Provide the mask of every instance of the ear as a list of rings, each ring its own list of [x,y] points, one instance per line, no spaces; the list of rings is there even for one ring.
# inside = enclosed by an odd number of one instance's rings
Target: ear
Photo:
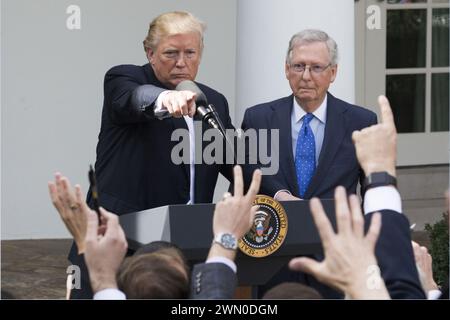
[[[150,48],[149,47],[146,51],[146,55],[148,60],[151,65],[153,65],[154,53],[154,51]]]
[[[285,75],[288,80],[289,80],[289,66],[287,62],[285,64]]]
[[[337,63],[335,66],[331,67],[331,71],[332,73],[330,81],[332,84],[336,78],[337,74],[338,66]]]

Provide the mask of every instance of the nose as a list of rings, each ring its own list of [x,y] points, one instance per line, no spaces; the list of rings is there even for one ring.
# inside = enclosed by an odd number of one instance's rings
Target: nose
[[[311,78],[310,67],[311,66],[306,66],[304,71],[302,75],[302,78],[307,80]]]
[[[176,67],[181,68],[185,67],[186,65],[185,61],[185,57],[184,53],[180,53],[177,58],[176,63]]]

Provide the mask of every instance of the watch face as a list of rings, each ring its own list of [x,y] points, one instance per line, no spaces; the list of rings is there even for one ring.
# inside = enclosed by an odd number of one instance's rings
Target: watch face
[[[230,234],[223,234],[221,238],[221,243],[222,243],[224,247],[232,249],[236,248],[237,244],[237,242],[234,236]]]

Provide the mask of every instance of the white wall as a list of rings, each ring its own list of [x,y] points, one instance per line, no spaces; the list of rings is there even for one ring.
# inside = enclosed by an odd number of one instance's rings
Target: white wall
[[[2,108],[1,121],[1,239],[60,238],[69,236],[48,199],[47,181],[52,179],[54,171],[59,170],[86,189],[88,164],[94,162],[103,96],[102,84],[105,71],[114,65],[125,63],[146,64],[142,43],[151,19],[160,13],[177,9],[190,11],[208,24],[204,56],[198,79],[222,92],[228,99],[234,124],[240,126],[244,108],[289,94],[289,87],[284,75],[284,56],[291,35],[305,28],[321,28],[335,38],[341,50],[341,60],[337,79],[330,91],[348,101],[354,101],[354,45],[353,0],[180,0],[176,1],[154,0],[70,0],[1,0],[1,104]],[[69,31],[66,27],[66,8],[71,4],[80,5],[82,17],[81,31]],[[216,195],[221,196],[227,185],[221,180]]]
[[[237,96],[236,113],[236,125],[240,125],[246,108],[263,102],[267,102],[291,94],[290,88],[284,72],[284,64],[289,40],[295,33],[307,28],[321,29],[329,34],[337,42],[340,53],[340,60],[337,78],[330,88],[331,92],[341,99],[353,102],[355,97],[354,86],[355,82],[354,77],[355,70],[354,59],[354,0],[277,0],[247,0],[238,2],[237,67],[236,92]]]
[[[207,1],[199,0],[168,1],[160,0],[134,0],[130,1],[114,0],[2,0],[1,7],[2,36],[1,40],[2,90],[1,142],[2,150],[1,168],[2,174],[1,239],[60,238],[69,236],[49,200],[46,181],[52,180],[54,171],[59,170],[87,190],[87,166],[95,161],[95,149],[99,130],[103,93],[103,75],[112,66],[125,63],[142,64],[146,63],[142,42],[147,33],[149,22],[158,14],[174,10],[188,10],[207,23],[208,27],[205,37],[206,45],[198,80],[212,86],[229,98],[232,115],[235,97],[235,67],[236,1],[224,0]],[[69,31],[66,27],[66,9],[71,3],[81,7],[81,30]]]

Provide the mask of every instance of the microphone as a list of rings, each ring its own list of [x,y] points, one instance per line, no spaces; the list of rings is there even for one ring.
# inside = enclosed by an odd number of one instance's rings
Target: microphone
[[[226,131],[215,108],[212,104],[209,104],[205,95],[197,85],[195,82],[188,80],[184,80],[176,86],[175,90],[180,91],[193,91],[196,95],[196,112],[195,116],[199,118],[203,121],[207,123],[210,127],[218,130],[221,134],[226,143],[229,147],[229,149],[233,156],[235,163],[237,163],[236,156],[234,150],[234,146],[231,142],[226,134]]]
[[[223,129],[221,126],[220,119],[216,118],[216,114],[214,113],[214,109],[209,106],[207,99],[205,95],[197,85],[193,81],[189,80],[184,80],[176,86],[175,90],[180,91],[192,91],[197,95],[195,100],[196,104],[196,114],[201,120],[205,122],[211,127],[222,131]]]

